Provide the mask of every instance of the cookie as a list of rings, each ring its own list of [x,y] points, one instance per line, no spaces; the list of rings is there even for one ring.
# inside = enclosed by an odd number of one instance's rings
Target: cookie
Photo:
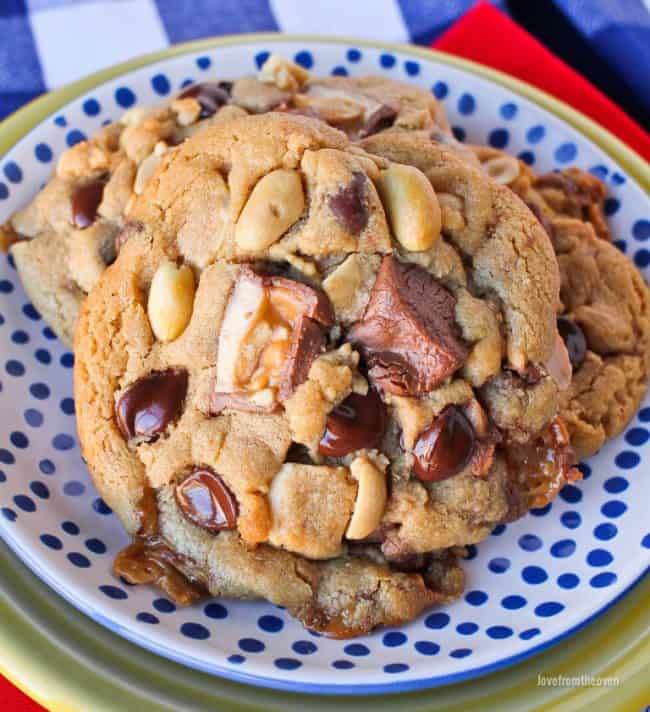
[[[116,258],[115,242],[133,198],[142,192],[144,185],[165,152],[203,128],[251,113],[262,113],[274,110],[317,116],[353,136],[366,135],[392,127],[405,130],[447,125],[439,105],[429,92],[398,82],[377,77],[312,79],[304,69],[273,55],[263,67],[259,77],[246,77],[233,82],[215,81],[189,86],[169,102],[155,108],[133,107],[117,122],[103,128],[88,140],[75,145],[60,157],[55,173],[46,186],[26,208],[16,213],[0,232],[0,248],[11,249],[30,297],[58,335],[70,346],[79,306],[102,272]],[[42,260],[46,250],[55,258],[48,264]]]
[[[587,457],[599,450],[606,440],[617,436],[625,429],[645,398],[650,376],[650,291],[634,264],[612,244],[604,212],[605,186],[598,178],[577,168],[537,176],[528,166],[493,149],[476,147],[476,154],[487,169],[518,193],[540,221],[551,238],[559,263],[561,279],[561,305],[558,326],[567,346],[573,367],[572,385],[561,396],[561,414],[569,430],[572,444],[579,457]]]
[[[565,481],[579,477],[558,410],[558,376],[569,359],[555,328],[560,276],[549,238],[519,199],[439,143],[399,144],[408,133],[393,132],[380,157],[352,144],[344,133],[313,118],[275,112],[210,126],[166,153],[130,209],[116,262],[105,270],[82,307],[76,334],[75,395],[81,448],[100,492],[136,540],[116,561],[116,572],[135,582],[156,582],[182,603],[201,595],[188,579],[217,596],[266,599],[283,606],[307,626],[340,637],[410,620],[427,607],[459,596],[463,583],[456,557],[463,547],[487,536],[494,526],[552,498]],[[453,220],[440,206],[454,205]]]

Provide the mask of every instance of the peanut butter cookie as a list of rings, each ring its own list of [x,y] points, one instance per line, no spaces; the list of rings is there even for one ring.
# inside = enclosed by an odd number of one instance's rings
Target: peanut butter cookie
[[[486,537],[493,527],[551,499],[565,482],[579,476],[557,406],[569,356],[555,328],[560,276],[548,235],[516,196],[458,157],[452,148],[428,140],[413,144],[405,131],[365,138],[363,147],[352,145],[345,133],[309,116],[275,112],[214,124],[165,152],[129,210],[115,261],[101,276],[83,305],[76,334],[75,391],[82,451],[100,492],[136,539],[116,562],[116,571],[135,582],[157,582],[180,602],[191,602],[204,589],[217,596],[267,599],[286,608],[308,626],[331,635],[349,636],[409,620],[431,605],[453,599],[462,591],[462,572],[455,560],[462,547]],[[304,81],[279,69],[275,89]]]
[[[577,168],[537,176],[526,164],[491,148],[474,147],[475,153],[486,171],[517,193],[538,218],[550,237],[557,255],[561,278],[561,306],[557,325],[568,349],[573,368],[571,384],[561,397],[561,414],[569,430],[572,444],[579,457],[591,456],[609,439],[617,436],[624,430],[644,399],[650,377],[650,290],[633,263],[613,245],[604,212],[605,186],[598,178]]]
[[[62,154],[51,180],[26,208],[14,214],[7,225],[0,227],[0,248],[10,249],[32,302],[64,342],[71,346],[79,306],[105,268],[116,258],[116,238],[125,222],[125,215],[166,152],[203,128],[253,113],[278,111],[303,114],[320,118],[356,138],[390,128],[406,130],[448,126],[440,107],[429,91],[380,77],[315,79],[299,66],[274,55],[264,65],[258,77],[244,77],[233,82],[216,81],[188,86],[169,102],[153,108],[132,107],[117,121]]]

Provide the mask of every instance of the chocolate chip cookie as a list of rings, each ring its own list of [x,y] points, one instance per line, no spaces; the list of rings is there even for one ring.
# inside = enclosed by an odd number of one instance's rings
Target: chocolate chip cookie
[[[75,322],[81,301],[116,255],[116,239],[132,201],[139,194],[165,152],[203,128],[251,113],[263,113],[273,110],[316,116],[354,137],[365,136],[391,127],[401,129],[448,127],[439,105],[428,91],[380,77],[313,79],[304,69],[277,56],[271,56],[257,77],[244,77],[233,82],[215,81],[189,86],[169,102],[155,108],[133,107],[119,121],[103,128],[93,137],[74,146],[61,156],[54,175],[29,206],[15,214],[4,227],[0,226],[0,247],[10,248],[28,294],[45,319],[67,345],[72,343]]]
[[[524,163],[493,149],[478,147],[475,152],[486,170],[521,196],[551,237],[560,268],[561,282],[561,307],[558,323],[559,331],[567,346],[573,369],[571,385],[561,395],[561,414],[570,432],[572,444],[580,458],[592,455],[610,438],[616,437],[624,430],[644,399],[650,376],[650,291],[633,263],[613,245],[604,212],[605,186],[598,178],[576,167],[538,176]]]
[[[81,448],[99,490],[135,540],[117,559],[114,570],[134,582],[156,582],[180,602],[190,602],[206,590],[217,596],[267,599],[286,608],[307,626],[340,637],[410,620],[425,608],[460,595],[464,578],[455,558],[463,546],[485,538],[493,527],[551,499],[564,483],[579,476],[559,409],[559,384],[569,359],[556,327],[560,275],[548,236],[518,198],[460,159],[451,148],[427,139],[414,147],[394,131],[374,156],[372,138],[356,147],[343,132],[309,116],[275,112],[211,125],[165,153],[141,192],[132,202],[115,262],[105,270],[82,307],[76,334],[75,390]]]

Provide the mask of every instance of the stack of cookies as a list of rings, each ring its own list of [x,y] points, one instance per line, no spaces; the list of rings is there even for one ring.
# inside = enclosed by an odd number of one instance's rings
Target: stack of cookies
[[[650,366],[649,290],[631,263],[612,244],[603,211],[605,189],[596,178],[575,168],[537,177],[528,166],[494,149],[458,144],[439,105],[427,91],[379,77],[319,79],[280,57],[270,56],[259,76],[190,86],[164,106],[131,109],[118,121],[61,155],[54,177],[27,207],[0,229],[33,302],[63,341],[74,344],[76,413],[82,450],[97,487],[134,539],[113,564],[115,573],[135,583],[158,584],[175,601],[188,604],[205,595],[267,600],[282,606],[310,628],[337,637],[352,637],[382,625],[397,625],[462,594],[464,548],[487,537],[494,527],[549,503],[566,483],[581,478],[575,463],[621,432],[645,396]]]

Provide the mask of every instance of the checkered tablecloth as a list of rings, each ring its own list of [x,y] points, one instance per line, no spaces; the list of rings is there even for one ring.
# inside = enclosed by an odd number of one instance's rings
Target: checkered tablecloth
[[[0,119],[39,94],[117,62],[176,43],[214,35],[245,32],[274,31],[348,35],[398,42],[412,42],[428,45],[474,4],[476,0],[0,0]],[[527,0],[527,8],[546,8],[567,17],[574,28],[636,92],[641,103],[649,108],[650,25],[649,0]],[[494,0],[493,4],[517,17],[525,3],[506,0]]]

